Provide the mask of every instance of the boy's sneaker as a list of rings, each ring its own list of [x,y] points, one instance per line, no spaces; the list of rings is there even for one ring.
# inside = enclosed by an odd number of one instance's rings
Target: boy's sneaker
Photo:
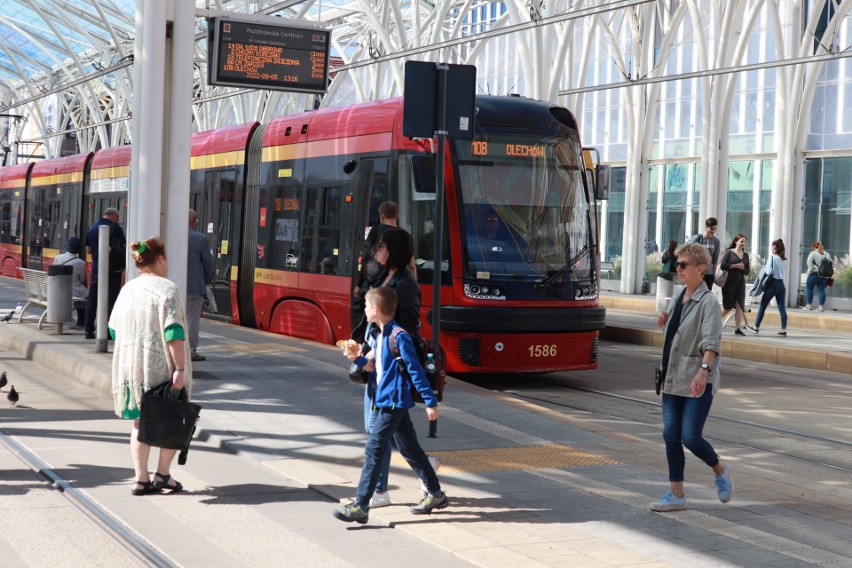
[[[415,515],[430,514],[433,510],[446,508],[449,503],[444,491],[437,495],[426,494],[428,495],[422,499],[418,505],[410,508],[410,512]]]
[[[715,477],[715,482],[719,499],[723,503],[727,503],[731,500],[733,492],[733,485],[729,468],[726,464],[725,469],[723,473]]]
[[[664,512],[686,510],[687,508],[685,496],[680,498],[676,497],[672,492],[668,492],[657,501],[649,505],[649,510],[657,512]]]
[[[384,492],[375,492],[371,498],[369,505],[370,509],[375,508],[387,507],[392,504],[391,497],[390,499],[389,491]]]
[[[824,308],[823,306],[819,306],[816,310],[818,312],[824,312]]]
[[[806,305],[802,307],[802,309],[807,311],[811,311],[812,309],[810,305]]]
[[[345,522],[356,522],[360,524],[365,524],[368,520],[368,513],[369,509],[365,510],[359,505],[353,501],[352,501],[347,504],[334,510],[333,513],[334,517]]]

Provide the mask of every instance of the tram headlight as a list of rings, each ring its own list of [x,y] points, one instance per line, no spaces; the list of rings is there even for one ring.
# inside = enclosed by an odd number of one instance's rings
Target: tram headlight
[[[470,293],[475,295],[480,293],[480,287],[474,284],[469,286],[469,289]]]

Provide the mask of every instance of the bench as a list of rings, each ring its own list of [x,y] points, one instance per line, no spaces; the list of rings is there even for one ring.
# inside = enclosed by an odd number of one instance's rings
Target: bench
[[[24,314],[29,307],[33,306],[42,308],[44,310],[40,316],[38,322],[38,330],[42,329],[47,313],[48,291],[48,277],[45,271],[20,268],[23,278],[26,296],[26,303],[22,308],[18,316],[18,323],[23,321]],[[77,302],[85,301],[85,298],[72,298],[72,303]]]
[[[18,323],[22,322],[24,314],[30,306],[40,307],[44,310],[39,319],[38,324],[38,329],[41,329],[47,313],[47,273],[43,271],[22,268],[20,270],[23,276],[26,296],[26,303],[21,310],[18,316]]]

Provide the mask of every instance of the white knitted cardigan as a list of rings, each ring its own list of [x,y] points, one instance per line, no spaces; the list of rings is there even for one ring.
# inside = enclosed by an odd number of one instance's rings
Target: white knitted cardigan
[[[187,332],[185,309],[177,286],[169,280],[155,275],[146,274],[138,276],[123,287],[117,299],[109,321],[109,326],[116,333],[112,369],[112,382],[116,415],[121,417],[124,410],[138,408],[143,393],[152,387],[171,380],[175,366],[168,352],[164,331],[169,325],[178,324]],[[192,374],[188,341],[184,341],[185,373],[187,390],[191,392]]]

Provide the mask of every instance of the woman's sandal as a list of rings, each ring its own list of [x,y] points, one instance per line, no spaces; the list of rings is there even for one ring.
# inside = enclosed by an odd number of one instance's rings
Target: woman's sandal
[[[167,490],[174,494],[183,490],[183,485],[179,482],[175,480],[173,485],[168,484],[172,480],[170,475],[164,475],[156,472],[153,486],[160,490]]]
[[[136,496],[140,496],[160,492],[161,488],[156,486],[155,484],[150,481],[144,482],[139,481],[135,481],[132,485],[131,491],[132,495]]]

